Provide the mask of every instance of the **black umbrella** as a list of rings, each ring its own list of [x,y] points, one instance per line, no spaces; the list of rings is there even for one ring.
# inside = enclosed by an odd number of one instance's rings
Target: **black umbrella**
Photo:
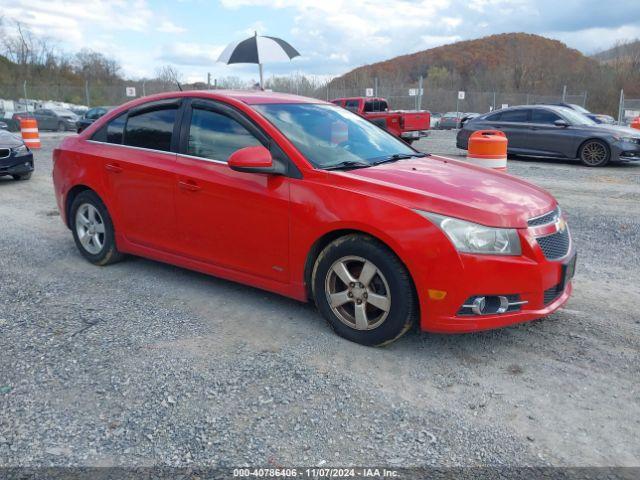
[[[220,55],[217,61],[228,64],[247,63],[258,64],[260,77],[260,87],[263,88],[263,71],[262,66],[264,62],[281,61],[291,60],[293,58],[300,55],[298,51],[287,42],[279,38],[267,36],[258,36],[256,31],[254,36],[247,39],[229,44]]]

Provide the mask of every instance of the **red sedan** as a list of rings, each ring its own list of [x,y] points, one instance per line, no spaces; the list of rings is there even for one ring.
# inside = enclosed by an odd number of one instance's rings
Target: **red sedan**
[[[338,335],[365,345],[382,345],[398,338],[417,322],[422,330],[437,332],[467,332],[494,328],[543,317],[561,307],[569,299],[576,254],[564,217],[551,194],[520,179],[449,159],[420,153],[366,120],[335,105],[308,98],[260,92],[215,92],[171,92],[135,100],[108,113],[79,135],[67,138],[54,153],[54,184],[59,209],[83,257],[98,265],[108,265],[131,253],[276,292],[302,301],[313,300]]]

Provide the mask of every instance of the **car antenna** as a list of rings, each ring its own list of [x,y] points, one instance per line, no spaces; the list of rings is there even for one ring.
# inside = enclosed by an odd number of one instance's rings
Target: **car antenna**
[[[181,91],[182,93],[183,89],[181,85],[177,80],[176,82],[177,86],[180,92]]]

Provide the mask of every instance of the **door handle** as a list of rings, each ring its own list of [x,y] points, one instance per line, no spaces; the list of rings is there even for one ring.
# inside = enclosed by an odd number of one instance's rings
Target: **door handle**
[[[187,191],[196,192],[202,189],[201,188],[196,182],[195,182],[191,180],[186,180],[188,181],[179,181],[178,184],[180,188]]]
[[[124,170],[117,164],[106,164],[105,167],[106,170],[115,173],[120,173]]]

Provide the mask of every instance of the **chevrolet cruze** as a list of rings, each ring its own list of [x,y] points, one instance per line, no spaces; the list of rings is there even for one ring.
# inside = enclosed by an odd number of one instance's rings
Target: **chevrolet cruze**
[[[495,328],[543,317],[561,307],[570,296],[576,255],[566,220],[556,200],[547,191],[514,177],[446,158],[421,153],[364,119],[344,109],[313,99],[270,92],[172,92],[136,100],[109,112],[77,136],[66,138],[55,152],[53,177],[59,210],[84,258],[97,265],[109,265],[132,253],[282,294],[303,301],[312,300],[338,335],[365,345],[381,345],[397,339],[416,323],[422,330],[434,332],[467,332]]]

